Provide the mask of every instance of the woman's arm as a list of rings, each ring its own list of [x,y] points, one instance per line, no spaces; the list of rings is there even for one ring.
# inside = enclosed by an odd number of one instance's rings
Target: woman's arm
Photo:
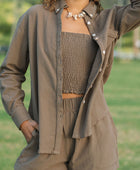
[[[117,28],[119,36],[119,37],[123,35],[128,32],[133,30],[139,26],[140,26],[140,0],[130,0],[131,4],[124,6],[121,7],[117,6],[116,18],[116,22],[115,24]]]
[[[1,96],[4,107],[7,112],[12,118],[14,122],[19,129],[20,131],[20,125],[26,120],[31,119],[31,118],[24,105],[23,102],[25,95],[24,91],[21,89],[21,85],[26,79],[24,74],[25,74],[28,67],[29,61],[28,40],[28,22],[26,13],[24,13],[19,19],[16,26],[16,30],[15,31],[10,45],[6,56],[0,68],[0,84]]]
[[[118,39],[123,35],[128,32],[133,30],[139,26],[140,26],[140,0],[130,0],[131,2],[131,4],[124,6],[116,6],[116,16],[115,23],[116,29],[118,32]],[[103,75],[103,83],[105,84],[107,82],[109,75],[111,71],[114,58],[113,54],[111,54],[108,60],[108,62],[105,71]]]

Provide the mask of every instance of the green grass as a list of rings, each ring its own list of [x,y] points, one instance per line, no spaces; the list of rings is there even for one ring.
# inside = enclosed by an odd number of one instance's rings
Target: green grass
[[[109,78],[107,82],[104,87],[104,91],[106,99],[110,109],[115,124],[118,131],[118,138],[119,158],[120,166],[119,170],[139,170],[140,168],[140,134],[139,136],[140,130],[140,77],[140,61],[136,60],[128,61],[130,60],[119,60],[119,62],[115,61],[113,64],[113,67]]]
[[[118,140],[119,158],[120,166],[119,170],[140,170],[140,134],[139,136],[140,130],[140,77],[140,60],[134,60],[131,61],[127,60],[118,60],[114,60],[114,61],[111,73],[109,78],[107,82],[104,86],[104,91],[107,102],[112,116],[115,124],[118,131]],[[12,170],[16,159],[25,145],[26,143],[24,137],[20,131],[19,131],[11,120],[10,116],[6,113],[3,107],[2,103],[0,103],[0,162],[0,170]],[[23,88],[25,92],[25,101],[24,101],[26,108],[28,108],[30,97],[30,86],[29,67],[26,74],[26,80],[23,84]],[[0,57],[0,64],[2,61],[4,57]]]

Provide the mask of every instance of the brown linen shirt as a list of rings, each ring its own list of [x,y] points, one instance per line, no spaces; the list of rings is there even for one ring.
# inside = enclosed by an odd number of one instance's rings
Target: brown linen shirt
[[[49,10],[45,10],[41,4],[34,5],[30,8],[20,17],[7,54],[0,68],[0,85],[2,100],[4,107],[15,123],[18,129],[22,122],[29,119],[33,119],[39,123],[39,148],[38,153],[59,154],[60,152],[61,137],[62,131],[63,112],[62,101],[62,72],[61,49],[61,43],[60,39],[61,35],[61,14],[66,4],[65,0],[60,0],[56,2],[55,11],[51,12]],[[103,93],[103,86],[106,82],[110,73],[113,61],[113,53],[116,42],[123,34],[134,29],[140,25],[140,0],[131,0],[131,4],[124,6],[115,6],[110,9],[103,10],[100,14],[94,15],[95,11],[95,6],[90,2],[83,10],[85,13],[85,22],[93,38],[98,43],[98,48],[95,60],[92,66],[84,96],[80,105],[78,115],[73,134],[73,138],[80,138],[87,137],[91,135],[95,135],[94,133],[96,122],[100,120],[105,116],[110,115],[110,112]],[[26,109],[23,102],[25,93],[21,88],[21,83],[25,82],[25,73],[30,62],[31,84],[31,97],[28,112]],[[114,133],[116,136],[117,132],[113,122],[109,126],[114,129]]]

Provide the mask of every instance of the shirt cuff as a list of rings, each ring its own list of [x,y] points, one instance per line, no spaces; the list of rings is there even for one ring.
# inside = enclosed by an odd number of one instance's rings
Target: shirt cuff
[[[31,117],[24,106],[17,106],[13,113],[12,112],[12,116],[11,117],[18,129],[21,130],[20,127],[21,124],[26,120],[33,119]]]

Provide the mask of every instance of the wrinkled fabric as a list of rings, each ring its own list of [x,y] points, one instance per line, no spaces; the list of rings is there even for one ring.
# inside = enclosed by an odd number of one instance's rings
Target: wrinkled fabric
[[[63,129],[61,144],[60,154],[45,154],[47,153],[42,154],[38,153],[39,142],[39,138],[38,131],[36,134],[31,140],[28,145],[24,147],[17,159],[14,166],[14,170],[71,170],[116,170],[119,166],[117,146],[117,135],[115,129],[110,126],[112,123],[112,119],[110,116],[106,116],[97,123],[91,136],[85,138],[77,139],[72,138],[72,134],[78,111],[82,97],[77,97],[75,98],[71,98],[63,99],[63,112],[64,116],[63,123],[64,124]]]

